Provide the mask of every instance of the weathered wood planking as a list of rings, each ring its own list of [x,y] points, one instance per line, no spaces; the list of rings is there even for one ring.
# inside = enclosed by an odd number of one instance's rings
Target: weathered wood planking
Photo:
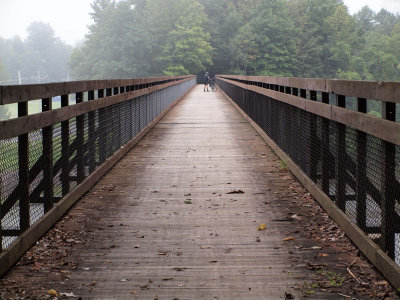
[[[301,212],[296,207],[305,207],[294,191],[302,191],[301,186],[287,170],[282,169],[279,160],[258,134],[220,93],[205,93],[199,85],[180,102],[89,192],[80,201],[57,227],[61,231],[70,232],[80,243],[70,245],[75,250],[71,256],[80,264],[66,277],[55,270],[43,276],[39,273],[29,275],[36,286],[74,294],[85,299],[284,299],[286,291],[300,300],[302,284],[310,282],[314,272],[306,268],[306,262],[325,263],[327,259],[319,256],[313,240],[302,233],[308,222],[287,222],[288,215]],[[323,251],[330,253],[329,259],[347,266],[354,258],[343,253],[341,248],[332,247]],[[316,295],[321,299],[337,299],[338,295],[316,291]],[[265,222],[268,228],[264,231],[257,231],[258,226]],[[289,236],[295,236],[295,240],[287,243],[281,240]]]
[[[300,297],[301,291],[293,288],[308,280],[310,274],[298,266],[293,266],[288,249],[282,242],[290,230],[283,223],[269,221],[283,216],[279,206],[269,207],[264,202],[274,200],[279,189],[268,191],[270,182],[277,181],[286,188],[287,182],[280,181],[283,175],[288,175],[287,171],[282,171],[276,158],[256,133],[219,93],[203,93],[201,87],[194,90],[165,117],[82,201],[96,206],[99,217],[85,224],[85,229],[94,231],[94,239],[87,244],[87,250],[78,255],[81,262],[79,269],[73,272],[68,282],[58,288],[69,289],[77,295],[99,299],[116,298],[149,298],[157,295],[161,299],[183,299],[206,298],[233,299],[242,298],[283,297],[286,291]],[[268,223],[266,231],[256,231],[261,222]],[[242,190],[245,194],[226,194],[234,190]],[[288,276],[287,272],[293,272],[294,276]],[[88,286],[95,280],[96,286]],[[76,214],[86,214],[81,210]]]

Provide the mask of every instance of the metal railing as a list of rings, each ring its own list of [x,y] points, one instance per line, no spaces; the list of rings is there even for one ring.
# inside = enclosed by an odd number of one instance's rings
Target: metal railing
[[[162,113],[193,86],[196,80],[194,76],[179,76],[136,79],[87,81],[17,86],[0,86],[0,106],[13,103],[18,106],[18,118],[0,121],[0,252],[8,249],[25,232],[35,224],[64,199],[70,197],[86,181],[86,185],[80,194],[88,190],[95,181],[91,176],[104,165],[122,148],[126,146]],[[39,99],[42,112],[35,114],[28,114],[29,101]]]
[[[400,101],[400,83],[392,83],[313,79],[219,75],[217,79],[218,85],[224,92],[273,142],[308,178],[314,184],[355,224],[365,233],[365,239],[372,239],[395,263],[400,264],[400,123],[396,122],[396,107]],[[366,113],[371,100],[379,101],[382,111],[382,118],[374,117]],[[398,265],[393,265],[397,279],[395,283],[399,288],[400,276]],[[364,241],[360,239],[356,243],[364,253],[371,250],[361,247]],[[368,256],[373,262],[376,251]],[[383,266],[377,266],[381,271]]]

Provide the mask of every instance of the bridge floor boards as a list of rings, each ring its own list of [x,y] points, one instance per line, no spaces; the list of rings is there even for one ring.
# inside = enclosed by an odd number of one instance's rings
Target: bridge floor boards
[[[304,283],[311,283],[315,270],[311,266],[321,264],[330,259],[348,266],[354,256],[344,257],[343,250],[332,247],[321,252],[322,247],[315,247],[316,243],[302,232],[308,227],[305,213],[301,209],[310,210],[310,198],[255,131],[220,93],[204,93],[201,86],[197,86],[162,119],[160,123],[90,191],[82,199],[55,228],[54,239],[68,231],[71,238],[63,240],[68,257],[60,259],[67,265],[58,266],[21,276],[30,277],[37,286],[91,299],[285,299],[285,292],[299,299],[305,290]],[[314,297],[337,299],[337,293],[324,293],[312,289]],[[266,230],[257,231],[261,223],[266,223]],[[293,236],[294,240],[283,240]]]

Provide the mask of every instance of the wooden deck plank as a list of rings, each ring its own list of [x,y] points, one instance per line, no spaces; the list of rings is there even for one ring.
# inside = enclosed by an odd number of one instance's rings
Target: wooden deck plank
[[[86,253],[82,253],[81,268],[90,268],[90,278],[97,282],[91,291],[82,291],[84,295],[99,298],[115,295],[126,296],[133,290],[138,298],[158,295],[162,299],[170,295],[182,299],[197,297],[231,299],[241,296],[260,298],[268,295],[281,298],[287,292],[299,296],[301,291],[294,289],[296,283],[301,284],[309,278],[302,268],[298,279],[285,273],[291,265],[287,247],[281,243],[287,232],[268,220],[281,217],[264,205],[266,200],[273,200],[276,194],[268,190],[268,175],[277,180],[282,173],[276,158],[257,134],[219,93],[204,93],[197,87],[163,119],[99,184],[86,198],[95,197],[98,189],[111,184],[115,189],[109,192],[107,213],[101,220],[106,227],[101,232],[106,248],[115,245],[112,249],[98,249],[104,255],[100,261],[94,254],[95,245],[91,245]],[[75,272],[69,281],[79,283],[86,278],[88,272]],[[268,222],[268,231],[257,232],[258,224]],[[227,194],[240,189],[244,194]],[[108,269],[91,269],[98,264]],[[183,272],[177,272],[175,268],[182,268]],[[127,278],[126,284],[120,282]],[[141,288],[140,284],[149,284]]]
[[[103,178],[80,201],[56,227],[61,232],[71,232],[77,242],[70,245],[76,267],[63,273],[58,269],[45,276],[40,272],[31,277],[36,285],[62,292],[71,292],[85,299],[283,299],[287,292],[300,299],[304,282],[311,282],[316,271],[307,269],[307,263],[324,264],[312,238],[302,232],[308,225],[307,220],[296,222],[288,217],[300,212],[299,207],[309,207],[299,199],[302,188],[289,172],[280,165],[279,160],[255,131],[220,93],[204,93],[201,86],[197,86]],[[331,246],[323,250],[338,264],[348,265],[354,257],[343,254],[343,249]],[[337,299],[337,294],[315,291],[317,296],[324,299]],[[256,230],[261,223],[266,223],[266,230]],[[283,238],[294,236],[296,240],[284,242]]]

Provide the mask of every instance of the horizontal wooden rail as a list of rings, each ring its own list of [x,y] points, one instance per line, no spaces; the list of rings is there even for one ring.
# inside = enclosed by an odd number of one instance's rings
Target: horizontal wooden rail
[[[52,97],[74,93],[110,88],[123,87],[156,83],[160,83],[179,80],[187,78],[192,78],[195,76],[165,76],[161,77],[155,77],[131,79],[98,80],[78,81],[42,84],[24,85],[0,86],[0,105],[10,104]]]
[[[218,78],[224,81],[269,97],[282,102],[286,103],[328,119],[338,122],[367,133],[381,139],[400,146],[400,123],[374,117],[370,115],[341,107],[335,106],[320,102],[314,101],[297,96],[274,90],[268,89],[254,85],[247,84],[232,80],[234,78],[241,80],[246,79],[253,82],[263,82],[263,77],[241,76],[221,76]],[[328,81],[316,79],[314,80],[310,80],[310,84],[314,89],[318,86],[322,87],[322,81]],[[396,85],[398,88],[398,95],[400,95],[400,82]]]
[[[29,115],[14,119],[4,121],[0,121],[0,140],[15,137],[20,135],[26,133],[43,128],[47,126],[53,125],[86,113],[110,106],[118,103],[163,89],[173,85],[187,81],[194,77],[184,77],[174,81],[170,82],[145,88],[98,99],[94,101],[89,101],[44,112],[32,115]]]
[[[362,81],[341,80],[335,79],[294,78],[288,77],[258,76],[219,75],[216,76],[222,78],[255,82],[277,85],[286,87],[323,92],[352,97],[357,97],[366,99],[400,103],[400,82],[384,82]]]

